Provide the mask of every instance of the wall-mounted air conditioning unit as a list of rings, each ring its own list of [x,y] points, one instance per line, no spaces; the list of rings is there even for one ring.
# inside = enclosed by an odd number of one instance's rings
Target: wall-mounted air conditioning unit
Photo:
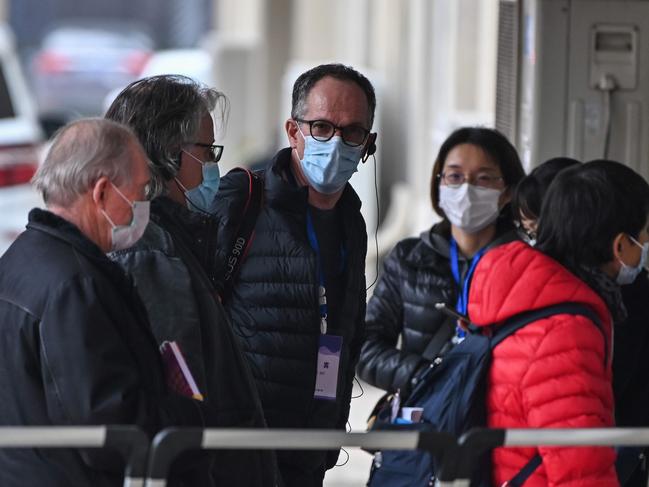
[[[649,0],[500,0],[496,126],[515,141],[527,170],[552,157],[566,155],[585,161],[600,158],[608,158],[624,162],[649,179],[649,34]]]

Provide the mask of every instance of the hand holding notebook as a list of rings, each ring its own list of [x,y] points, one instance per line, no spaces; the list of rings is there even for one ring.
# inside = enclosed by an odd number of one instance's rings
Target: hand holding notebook
[[[175,341],[165,341],[160,346],[166,382],[169,389],[176,393],[202,401],[203,397],[199,390],[183,356],[178,345]]]

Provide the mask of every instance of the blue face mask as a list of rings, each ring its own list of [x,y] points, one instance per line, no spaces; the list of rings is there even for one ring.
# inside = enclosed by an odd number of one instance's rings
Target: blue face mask
[[[630,266],[619,260],[621,267],[616,278],[616,282],[621,285],[627,285],[633,283],[646,264],[647,258],[649,251],[649,243],[641,244],[635,239],[633,237],[629,236],[632,241],[642,249],[640,261],[636,267]]]
[[[341,190],[356,171],[362,155],[363,146],[353,147],[346,145],[340,136],[335,136],[327,142],[318,141],[311,136],[306,136],[300,131],[305,142],[304,155],[300,162],[304,173],[310,184],[318,193],[332,194]]]
[[[183,190],[187,202],[187,206],[190,210],[208,213],[214,199],[218,191],[220,183],[220,170],[217,162],[203,162],[190,153],[183,150],[183,152],[202,165],[202,182],[194,188],[188,190],[176,178],[176,180]]]

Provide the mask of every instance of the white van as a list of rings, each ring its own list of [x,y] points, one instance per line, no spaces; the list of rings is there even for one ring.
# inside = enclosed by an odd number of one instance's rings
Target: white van
[[[30,180],[38,166],[43,137],[42,131],[38,122],[34,99],[26,80],[16,53],[13,34],[8,26],[0,23],[0,256],[19,233],[24,229],[29,209],[40,205],[41,201],[29,184]]]

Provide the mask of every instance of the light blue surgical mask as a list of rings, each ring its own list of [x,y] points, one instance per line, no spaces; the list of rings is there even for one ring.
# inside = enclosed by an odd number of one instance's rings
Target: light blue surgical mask
[[[646,264],[649,251],[649,242],[641,244],[635,239],[629,235],[630,240],[635,244],[642,248],[642,251],[640,261],[636,267],[625,264],[621,259],[618,259],[621,265],[621,267],[616,278],[616,282],[621,285],[627,285],[633,283]]]
[[[352,147],[345,144],[340,136],[335,136],[326,142],[319,141],[310,136],[305,136],[299,128],[305,143],[304,154],[301,163],[302,169],[311,186],[320,193],[327,194],[332,194],[341,190],[356,171],[362,155],[363,146]]]
[[[177,178],[176,181],[180,186],[183,189],[188,208],[193,211],[198,211],[208,213],[214,199],[218,191],[220,183],[220,170],[217,162],[204,162],[185,150],[182,151],[202,166],[202,180],[200,184],[194,188],[188,190]]]

